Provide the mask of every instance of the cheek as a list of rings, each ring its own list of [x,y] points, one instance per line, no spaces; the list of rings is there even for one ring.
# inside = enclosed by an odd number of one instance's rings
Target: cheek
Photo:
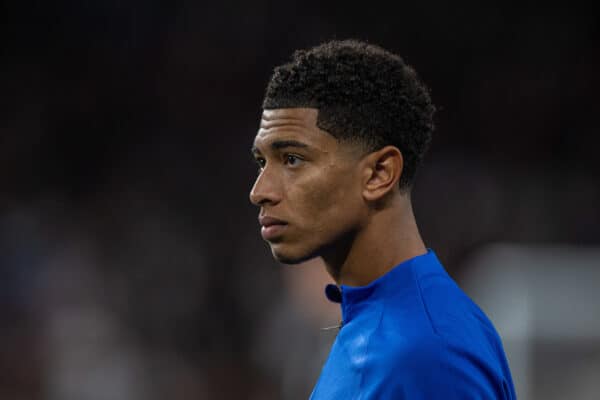
[[[353,182],[348,176],[344,177],[339,174],[327,174],[321,173],[317,178],[298,185],[298,193],[303,193],[298,200],[297,209],[302,212],[305,222],[318,231],[324,231],[338,228],[342,225],[352,223],[353,217],[356,213],[357,197],[356,190],[352,187]]]

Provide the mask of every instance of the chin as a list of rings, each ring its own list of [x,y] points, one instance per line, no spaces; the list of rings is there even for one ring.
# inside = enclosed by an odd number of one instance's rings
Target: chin
[[[308,252],[295,251],[287,250],[280,247],[282,246],[271,245],[272,254],[276,261],[284,264],[288,264],[292,265],[301,263],[316,257],[319,255]]]

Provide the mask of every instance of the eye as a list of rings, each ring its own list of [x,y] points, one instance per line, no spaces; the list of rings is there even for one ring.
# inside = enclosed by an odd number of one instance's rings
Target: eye
[[[258,157],[253,158],[258,165],[258,168],[256,172],[258,176],[259,175],[260,175],[264,168],[266,164],[266,160],[264,158]]]
[[[285,164],[291,166],[297,166],[302,160],[301,158],[296,155],[291,154],[287,154],[286,156],[285,154]]]
[[[264,158],[258,157],[254,159],[258,165],[261,169],[265,167],[266,163],[266,160]]]

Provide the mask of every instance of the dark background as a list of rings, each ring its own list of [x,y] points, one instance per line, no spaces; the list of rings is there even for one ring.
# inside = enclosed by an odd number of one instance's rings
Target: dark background
[[[590,2],[574,1],[567,5],[429,1],[404,3],[261,1],[218,4],[192,1],[114,1],[12,2],[0,8],[0,397],[16,399],[257,398],[307,398],[308,383],[293,394],[284,394],[276,360],[266,367],[257,348],[263,319],[285,297],[280,270],[259,237],[256,210],[247,199],[256,172],[249,150],[257,129],[263,92],[273,67],[287,60],[293,51],[331,39],[357,38],[371,41],[400,54],[424,79],[438,108],[435,138],[414,190],[415,211],[427,245],[435,249],[452,276],[461,279],[464,258],[484,244],[499,242],[592,245],[600,244],[600,160],[598,156],[600,104],[600,19]]]

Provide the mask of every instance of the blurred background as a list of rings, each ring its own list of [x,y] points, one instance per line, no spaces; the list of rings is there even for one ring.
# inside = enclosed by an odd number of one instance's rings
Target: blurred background
[[[273,67],[286,61],[293,51],[334,38],[362,38],[399,53],[426,81],[438,107],[436,135],[413,193],[415,210],[426,244],[435,250],[449,272],[489,313],[504,339],[520,399],[600,399],[600,137],[600,18],[589,2],[574,0],[567,5],[436,1],[387,3],[294,1],[215,2],[112,0],[104,1],[3,2],[0,8],[0,394],[2,400],[307,399],[336,331],[320,329],[340,322],[338,306],[327,302],[322,291],[328,280],[318,260],[294,268],[277,266],[259,235],[256,210],[247,200],[256,169],[248,151],[258,127],[263,91]]]

